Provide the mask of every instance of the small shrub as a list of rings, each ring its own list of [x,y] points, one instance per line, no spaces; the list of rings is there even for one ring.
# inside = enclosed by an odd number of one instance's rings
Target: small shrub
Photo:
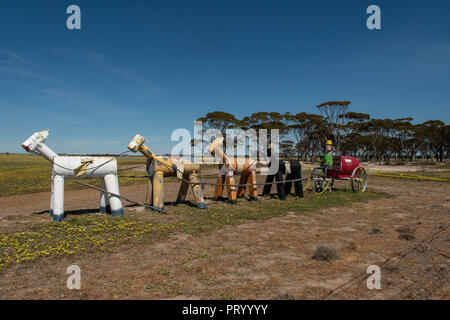
[[[357,250],[357,246],[356,242],[352,242],[345,248],[350,251],[354,251]]]
[[[385,267],[384,269],[390,272],[398,272],[399,270],[399,269],[398,265],[391,264],[386,266]]]
[[[414,229],[407,227],[397,229],[398,233],[399,231],[399,238],[405,240],[409,241],[415,239],[415,234],[414,236],[415,231]]]
[[[280,290],[277,295],[272,299],[275,300],[296,300],[296,297],[290,292],[286,290]]]
[[[158,274],[165,276],[169,276],[170,275],[170,271],[166,269],[162,268],[158,270]]]
[[[371,234],[375,234],[382,233],[382,231],[378,228],[374,228],[368,233]]]
[[[327,261],[336,260],[340,258],[340,256],[336,248],[322,245],[318,246],[314,254],[313,259],[318,260]]]

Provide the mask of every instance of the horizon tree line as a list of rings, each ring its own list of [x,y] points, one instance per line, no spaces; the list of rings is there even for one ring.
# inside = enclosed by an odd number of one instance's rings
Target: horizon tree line
[[[216,129],[220,131],[225,138],[227,128],[256,129],[267,129],[269,134],[270,129],[279,129],[280,141],[280,152],[282,157],[303,160],[313,160],[323,153],[326,140],[332,140],[337,154],[359,157],[362,161],[387,162],[391,160],[416,161],[418,157],[423,161],[435,160],[442,162],[450,157],[450,126],[440,120],[429,120],[422,123],[414,124],[412,117],[393,119],[381,119],[373,118],[368,114],[349,111],[350,101],[328,101],[317,106],[318,114],[300,112],[296,114],[273,112],[257,112],[239,119],[230,113],[222,111],[211,112],[196,120],[203,122],[203,130]]]

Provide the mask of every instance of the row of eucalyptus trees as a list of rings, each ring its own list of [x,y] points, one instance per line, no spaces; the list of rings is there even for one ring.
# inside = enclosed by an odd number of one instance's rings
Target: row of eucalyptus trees
[[[203,121],[203,130],[213,128],[218,130],[225,136],[227,128],[256,129],[279,129],[280,135],[280,148],[282,156],[288,158],[296,158],[300,160],[313,160],[322,154],[326,140],[332,140],[336,153],[349,155],[357,157],[364,161],[385,162],[393,160],[414,161],[420,159],[424,161],[438,161],[442,162],[449,157],[450,126],[439,120],[431,120],[420,123],[413,123],[413,118],[385,119],[372,118],[369,114],[352,112],[349,109],[350,101],[328,101],[317,106],[318,114],[302,112],[296,114],[273,112],[257,112],[239,119],[229,113],[221,111],[213,111],[197,120]]]

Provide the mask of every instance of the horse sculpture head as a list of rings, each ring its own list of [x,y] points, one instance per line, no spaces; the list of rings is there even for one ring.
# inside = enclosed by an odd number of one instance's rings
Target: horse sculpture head
[[[26,140],[22,143],[22,148],[29,152],[34,152],[38,145],[44,142],[46,142],[45,141],[49,134],[50,130],[47,130],[49,129],[38,132],[36,132]]]
[[[128,149],[131,151],[136,153],[144,143],[145,141],[144,137],[138,134],[131,140],[131,141],[128,146]]]

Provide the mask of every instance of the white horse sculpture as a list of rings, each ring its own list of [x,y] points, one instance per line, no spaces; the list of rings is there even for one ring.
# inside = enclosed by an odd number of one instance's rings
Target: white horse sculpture
[[[44,144],[50,130],[43,131],[34,133],[32,136],[22,143],[22,147],[29,152],[36,152],[52,162],[52,175],[50,209],[50,215],[53,219],[53,221],[58,222],[64,220],[64,178],[77,179],[104,178],[102,185],[102,189],[110,193],[100,192],[100,212],[110,212],[115,216],[123,216],[123,211],[122,202],[118,197],[111,194],[119,195],[119,186],[117,174],[117,160],[113,157],[66,156],[60,156]]]

